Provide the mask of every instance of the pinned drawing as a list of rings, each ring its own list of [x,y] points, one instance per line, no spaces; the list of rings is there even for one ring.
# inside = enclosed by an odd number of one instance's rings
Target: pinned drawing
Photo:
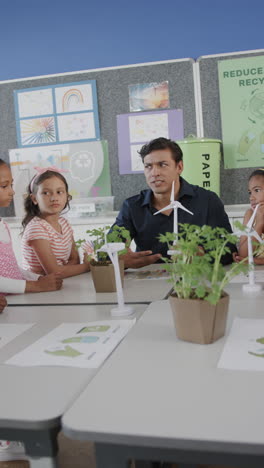
[[[170,106],[169,101],[169,96],[168,81],[164,81],[159,83],[149,83],[130,85],[128,86],[129,92],[129,98],[130,112],[167,108]]]
[[[14,188],[15,192],[14,201],[16,216],[23,216],[24,212],[23,203],[23,199],[26,189],[35,173],[34,167],[44,167],[54,166],[67,171],[66,178],[69,185],[69,190],[73,198],[80,199],[94,197],[95,192],[97,197],[105,197],[111,195],[111,187],[107,141],[95,141],[93,142],[73,143],[60,145],[13,149],[9,151],[9,156],[12,174],[14,179]],[[94,192],[92,187],[97,187]]]
[[[45,117],[41,118],[21,120],[20,123],[20,128],[21,142],[23,146],[32,145],[38,145],[43,144],[52,143],[56,141],[55,123],[53,117]]]
[[[52,85],[47,87],[18,90],[14,90],[18,146],[50,145],[55,142],[70,142],[89,141],[100,140],[100,135],[96,84],[96,80],[91,80],[87,81],[66,84],[64,85]]]
[[[56,113],[68,113],[89,110],[93,110],[93,90],[92,81],[85,84],[81,84],[73,83],[72,86],[59,86],[55,87],[55,91]]]
[[[81,113],[69,114],[57,116],[58,128],[58,137],[59,141],[69,141],[88,140],[92,140],[96,138],[96,132],[94,119],[94,115],[90,112],[91,113]]]
[[[17,102],[18,108],[17,110],[20,118],[25,118],[29,117],[46,115],[50,115],[54,113],[52,90],[51,88],[42,88],[31,91],[20,90]]]
[[[120,174],[126,174],[143,172],[144,168],[140,157],[137,152],[144,144],[153,139],[160,137],[169,138],[173,140],[180,140],[184,138],[183,119],[183,113],[182,109],[172,109],[170,110],[164,110],[134,113],[117,115],[118,156],[119,160],[119,170]]]

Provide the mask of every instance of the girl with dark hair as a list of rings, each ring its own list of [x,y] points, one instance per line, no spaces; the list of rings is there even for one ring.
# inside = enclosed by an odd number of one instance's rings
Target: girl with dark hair
[[[264,169],[258,169],[253,171],[249,178],[248,185],[248,189],[250,204],[250,208],[246,212],[244,216],[243,224],[246,225],[251,217],[256,206],[259,205],[256,214],[254,221],[253,227],[256,232],[260,235],[260,237],[264,238]],[[240,241],[238,252],[238,257],[236,257],[236,260],[241,260],[248,256],[247,236],[241,236]],[[253,251],[257,249],[257,252],[254,258],[254,263],[259,264],[264,264],[264,247],[256,245],[257,240],[253,238],[254,242],[253,246]]]
[[[0,218],[0,292],[5,294],[9,293],[42,292],[56,290],[61,288],[62,284],[62,279],[59,274],[55,275],[54,274],[44,277],[20,269],[17,263],[15,255],[13,251],[11,235],[9,231],[8,224]],[[0,158],[0,207],[9,207],[14,195],[12,175],[9,166]]]
[[[55,167],[50,167],[46,168],[36,168],[37,172],[31,181],[28,187],[28,192],[25,201],[25,208],[26,214],[22,223],[24,230],[22,240],[23,268],[32,272],[45,275],[51,273],[59,272],[63,278],[77,275],[89,271],[90,266],[86,256],[84,258],[84,263],[80,264],[78,252],[75,246],[72,228],[69,223],[61,214],[66,208],[69,208],[69,201],[71,197],[68,192],[68,185],[66,180],[62,173],[63,171]]]

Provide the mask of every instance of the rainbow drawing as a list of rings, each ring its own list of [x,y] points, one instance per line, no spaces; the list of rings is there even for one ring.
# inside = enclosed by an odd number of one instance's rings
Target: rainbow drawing
[[[62,100],[62,104],[63,112],[68,112],[66,111],[74,110],[77,104],[83,104],[84,100],[83,95],[81,91],[75,88],[68,90],[63,96]]]

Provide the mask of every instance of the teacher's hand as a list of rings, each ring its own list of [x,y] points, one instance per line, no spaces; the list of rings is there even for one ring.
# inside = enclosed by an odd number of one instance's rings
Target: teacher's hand
[[[152,264],[156,262],[160,259],[162,255],[160,254],[152,254],[152,251],[146,251],[134,252],[130,249],[127,250],[129,251],[125,254],[120,256],[119,258],[123,260],[125,268],[139,268]]]

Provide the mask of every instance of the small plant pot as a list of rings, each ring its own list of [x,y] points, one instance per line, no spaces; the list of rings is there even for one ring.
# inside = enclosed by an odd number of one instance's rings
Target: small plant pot
[[[94,285],[96,292],[116,292],[116,284],[113,264],[111,263],[106,265],[104,261],[103,265],[99,263],[95,265],[91,265],[91,271]],[[124,281],[124,264],[123,260],[119,260],[120,274],[121,276],[122,286]]]
[[[216,305],[211,305],[208,301],[196,299],[179,299],[176,295],[172,295],[169,297],[170,305],[172,310],[174,323],[177,337],[182,340],[195,343],[204,344],[210,344],[222,337],[225,333],[229,300],[229,295],[223,292],[223,295]]]

